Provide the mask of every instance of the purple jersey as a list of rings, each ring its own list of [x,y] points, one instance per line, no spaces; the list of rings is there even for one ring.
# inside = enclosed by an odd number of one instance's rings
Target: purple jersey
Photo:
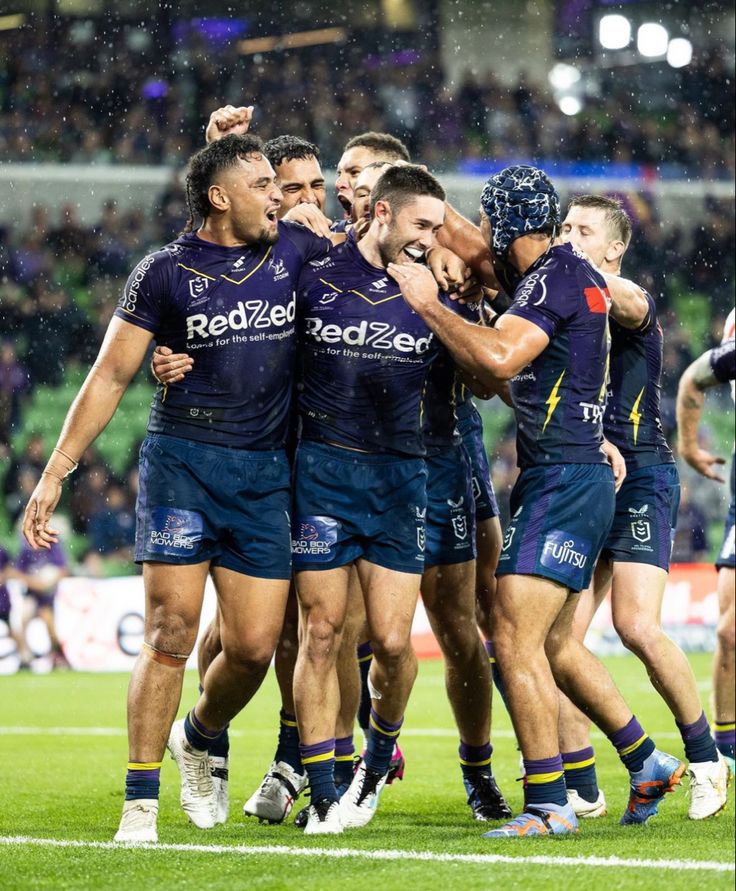
[[[0,582],[0,617],[7,617],[10,611],[10,595],[7,587],[4,582]],[[10,559],[6,551],[0,545],[0,575],[10,563]]]
[[[34,550],[22,539],[21,549],[15,563],[16,568],[21,572],[30,575],[35,575],[48,566],[64,569],[68,566],[64,550],[59,542],[52,543],[49,549]]]
[[[554,464],[604,464],[607,460],[601,449],[603,438],[602,424],[606,391],[605,382],[608,351],[608,296],[604,279],[568,243],[552,248],[534,263],[516,288],[508,314],[524,318],[541,328],[549,337],[549,343],[542,353],[510,381],[510,390],[517,422],[517,461],[520,468]]]
[[[655,302],[650,295],[646,294],[649,307],[647,318],[637,330],[628,329],[620,325],[611,317],[609,321],[611,340],[608,398],[604,418],[604,434],[621,451],[629,471],[640,468],[674,461],[662,428],[660,413],[661,376],[663,348],[663,333],[657,318]]]
[[[190,233],[143,259],[131,274],[115,315],[153,333],[157,342],[194,357],[194,367],[181,383],[157,387],[147,430],[202,442],[255,450],[282,448],[287,434],[295,361],[295,288],[303,263],[326,253],[332,244],[297,224],[280,221],[278,242],[225,248]]]
[[[709,362],[714,376],[719,383],[724,383],[735,380],[736,374],[736,342],[733,338],[724,341],[718,346],[711,350],[709,354]]]
[[[368,263],[353,240],[348,240],[325,258],[306,264],[299,283],[298,302],[302,372],[299,388],[299,410],[303,439],[333,443],[365,451],[420,456],[425,453],[422,431],[423,395],[428,368],[439,352],[439,343],[422,319],[406,304],[395,281],[384,270]]]

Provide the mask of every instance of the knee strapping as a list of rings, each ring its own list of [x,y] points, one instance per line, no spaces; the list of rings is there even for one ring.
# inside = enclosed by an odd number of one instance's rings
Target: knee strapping
[[[188,659],[188,655],[168,653],[156,648],[145,641],[142,648],[142,652],[146,655],[153,661],[166,666],[178,668],[184,666]]]

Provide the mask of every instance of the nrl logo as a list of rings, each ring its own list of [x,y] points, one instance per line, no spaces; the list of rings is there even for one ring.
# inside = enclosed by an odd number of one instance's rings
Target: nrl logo
[[[426,532],[425,527],[422,526],[417,528],[417,544],[418,548],[421,552],[425,552],[426,542]]]
[[[504,537],[502,547],[503,552],[507,551],[511,544],[516,531],[516,526],[509,526],[506,531]]]
[[[462,515],[457,517],[452,517],[452,524],[455,537],[461,540],[467,539],[468,532],[466,516]]]
[[[649,505],[645,504],[640,509],[628,508],[632,520],[631,525],[631,532],[634,539],[643,544],[651,540],[651,523],[648,514]]]
[[[200,276],[189,280],[188,285],[191,298],[195,300],[203,296],[205,293],[209,285],[209,280],[204,277]]]

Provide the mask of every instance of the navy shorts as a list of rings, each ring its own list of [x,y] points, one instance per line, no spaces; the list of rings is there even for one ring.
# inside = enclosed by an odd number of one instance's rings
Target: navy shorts
[[[590,584],[595,565],[612,523],[615,505],[615,495],[613,475],[609,464],[558,464],[547,467],[533,467],[522,470],[511,493],[511,519],[505,533],[496,575],[536,575],[553,580],[576,592],[583,590]]]
[[[603,547],[601,557],[616,562],[627,562],[654,565],[668,571],[677,520],[677,514],[680,498],[680,485],[678,472],[674,462],[640,468],[629,473],[617,495],[613,524]]]
[[[461,436],[470,460],[472,489],[475,501],[476,521],[480,522],[498,516],[500,512],[491,478],[491,474],[483,437],[482,417],[474,406],[458,419],[457,428]]]
[[[450,446],[438,454],[425,457],[427,469],[427,509],[425,566],[447,565],[474,560],[476,556],[475,533],[475,505],[472,488],[470,462],[464,445]]]
[[[140,479],[137,505],[135,560],[176,564],[193,564],[209,561],[214,565],[259,578],[289,579],[291,574],[289,515],[290,499],[290,468],[284,451],[251,451],[201,443],[153,433],[145,439],[140,450]]]
[[[391,570],[421,574],[424,568],[427,470],[423,459],[382,454],[369,454],[304,440],[297,448],[295,464],[292,550],[294,570],[326,570],[349,564],[360,557]]]

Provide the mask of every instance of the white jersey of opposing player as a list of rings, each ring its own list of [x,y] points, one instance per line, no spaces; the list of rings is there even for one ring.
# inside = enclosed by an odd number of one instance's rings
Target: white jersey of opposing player
[[[736,331],[736,309],[732,309],[727,318],[724,326],[724,330],[722,338],[722,342],[735,337]],[[732,398],[736,401],[736,382],[732,380],[731,385]]]

